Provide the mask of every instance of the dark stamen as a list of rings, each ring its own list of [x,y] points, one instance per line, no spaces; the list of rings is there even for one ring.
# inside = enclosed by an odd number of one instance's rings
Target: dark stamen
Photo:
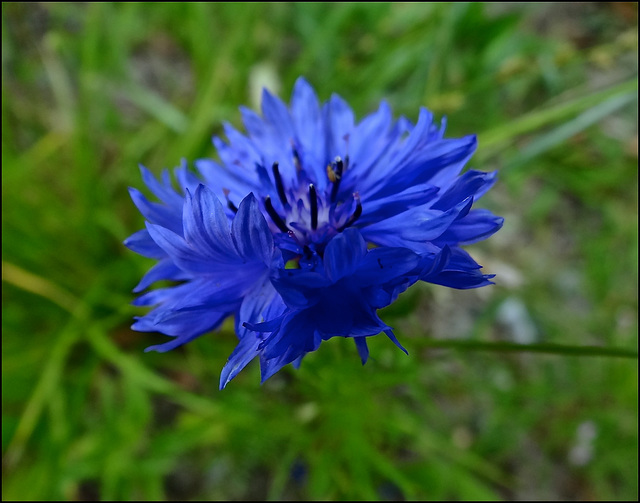
[[[361,216],[362,212],[362,207],[358,193],[354,193],[354,198],[356,201],[357,206],[354,212],[348,220],[341,226],[337,229],[340,233],[345,229],[350,226]]]
[[[313,184],[309,184],[309,194],[311,210],[311,226],[313,230],[317,230],[318,218],[318,212],[317,195],[316,190]]]
[[[228,199],[227,200],[227,204],[228,208],[232,210],[235,214],[236,213],[238,212],[238,208],[234,205],[235,204]]]
[[[283,205],[287,205],[288,203],[284,189],[283,183],[279,171],[279,167],[277,162],[273,162],[272,168],[278,194],[280,200]]]
[[[336,169],[332,170],[333,174],[333,179],[330,178],[333,183],[331,194],[331,201],[332,203],[336,201],[336,199],[343,171],[343,167],[344,167],[342,159],[338,156],[335,160],[334,164]]]
[[[297,171],[300,171],[302,167],[301,164],[300,158],[298,152],[295,147],[292,147],[292,151],[293,155],[294,165]]]
[[[271,197],[267,196],[264,201],[265,208],[267,212],[276,226],[283,232],[289,232],[290,230],[286,225],[286,224],[280,216],[275,210],[271,201]]]
[[[238,208],[230,201],[229,196],[230,192],[229,189],[223,188],[223,192],[227,201],[227,205],[229,209],[231,209],[234,213],[238,213]]]

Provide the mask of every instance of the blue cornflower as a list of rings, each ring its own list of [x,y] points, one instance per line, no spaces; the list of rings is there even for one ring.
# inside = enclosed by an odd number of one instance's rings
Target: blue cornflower
[[[434,125],[432,113],[423,108],[415,125],[403,117],[395,122],[385,101],[377,111],[356,124],[350,107],[337,94],[321,106],[311,86],[302,77],[296,82],[290,107],[265,90],[262,99],[262,116],[241,107],[247,137],[225,123],[226,142],[213,138],[221,161],[196,160],[197,177],[184,165],[174,172],[181,190],[176,191],[166,170],[160,182],[142,167],[143,180],[162,203],[149,202],[137,189],[130,189],[133,201],[147,220],[147,227],[124,242],[137,253],[159,260],[133,291],[140,292],[159,279],[181,282],[176,286],[149,291],[134,301],[135,305],[156,307],[133,324],[135,330],[161,332],[175,338],[147,350],[168,351],[218,327],[227,316],[234,315],[239,343],[221,373],[221,389],[256,356],[260,358],[263,382],[288,363],[298,364],[305,354],[318,348],[321,341],[336,336],[352,337],[364,364],[368,355],[366,337],[383,332],[401,347],[389,327],[380,320],[375,311],[392,303],[402,291],[419,280],[462,289],[488,285],[492,276],[480,273],[480,267],[460,246],[487,238],[501,227],[503,220],[486,210],[470,208],[495,182],[495,174],[471,170],[460,174],[476,147],[475,135],[451,140],[444,137],[445,124]]]

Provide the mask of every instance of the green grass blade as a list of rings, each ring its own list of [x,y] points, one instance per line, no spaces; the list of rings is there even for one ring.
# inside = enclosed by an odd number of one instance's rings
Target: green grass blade
[[[553,106],[534,111],[519,118],[501,125],[493,129],[478,135],[479,144],[481,148],[478,154],[479,161],[485,160],[511,144],[515,138],[561,121],[592,108],[613,97],[625,96],[631,93],[637,94],[638,77],[588,95],[562,102]]]
[[[556,146],[560,145],[583,130],[608,116],[637,99],[637,92],[628,92],[628,93],[616,95],[601,103],[587,110],[574,119],[565,123],[549,132],[538,137],[517,153],[515,157],[507,163],[510,170],[521,165]]]

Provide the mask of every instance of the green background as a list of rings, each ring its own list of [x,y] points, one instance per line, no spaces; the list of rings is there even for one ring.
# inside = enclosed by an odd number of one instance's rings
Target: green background
[[[3,499],[64,500],[105,499],[638,499],[637,358],[602,356],[609,351],[637,352],[637,6],[633,4],[313,4],[222,4],[4,3],[2,17],[2,405]],[[383,336],[370,339],[372,359],[363,367],[351,342],[337,337],[306,358],[298,372],[288,367],[260,387],[258,364],[249,365],[223,392],[218,391],[219,373],[236,342],[231,323],[170,354],[142,353],[163,337],[131,332],[133,287],[152,262],[127,250],[121,241],[144,224],[128,197],[127,186],[142,188],[138,162],[157,173],[187,160],[216,156],[210,140],[225,120],[240,127],[239,105],[257,106],[257,91],[265,84],[287,101],[297,76],[304,74],[324,101],[337,91],[362,119],[385,97],[396,113],[415,121],[421,105],[448,119],[448,136],[478,133],[479,147],[469,167],[499,171],[499,182],[479,204],[506,218],[504,228],[489,240],[468,248],[488,272],[497,274],[495,286],[464,292],[426,284],[415,285],[381,315],[410,353],[406,357]],[[593,356],[572,348],[597,347]]]

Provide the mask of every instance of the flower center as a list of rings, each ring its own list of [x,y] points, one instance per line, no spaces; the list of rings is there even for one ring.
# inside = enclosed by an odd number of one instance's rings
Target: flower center
[[[278,196],[280,209],[276,209],[270,195],[264,197],[263,202],[266,213],[275,227],[280,231],[287,234],[302,246],[314,244],[319,245],[325,244],[334,235],[343,231],[356,222],[362,213],[362,206],[358,193],[354,192],[351,199],[340,193],[340,186],[344,172],[348,165],[348,158],[344,162],[341,157],[336,157],[334,161],[327,166],[326,173],[330,183],[325,191],[320,192],[313,183],[301,184],[297,191],[293,189],[287,190],[283,181],[277,161],[272,166],[272,172],[275,188]],[[295,165],[299,168],[300,162],[294,150]]]

